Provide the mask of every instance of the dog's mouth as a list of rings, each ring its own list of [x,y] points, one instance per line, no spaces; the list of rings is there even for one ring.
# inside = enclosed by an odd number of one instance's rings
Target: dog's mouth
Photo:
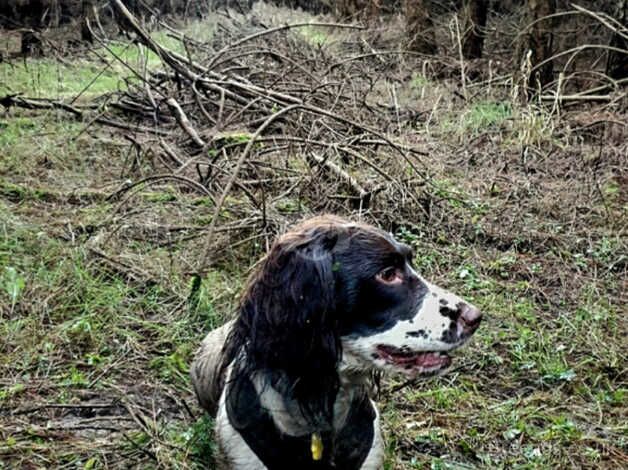
[[[418,352],[402,349],[388,345],[378,345],[377,350],[380,358],[390,365],[402,370],[405,374],[429,374],[437,372],[448,367],[452,362],[451,358],[447,353],[438,351]]]

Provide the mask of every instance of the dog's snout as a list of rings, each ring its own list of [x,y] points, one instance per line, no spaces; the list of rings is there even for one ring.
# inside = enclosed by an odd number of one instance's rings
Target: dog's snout
[[[458,321],[462,326],[464,332],[469,334],[474,332],[478,327],[480,323],[482,318],[482,314],[480,310],[473,306],[469,305],[465,303],[458,304]]]

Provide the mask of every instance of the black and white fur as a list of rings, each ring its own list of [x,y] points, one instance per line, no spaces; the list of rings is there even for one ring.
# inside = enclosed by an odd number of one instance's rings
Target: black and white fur
[[[481,315],[477,309],[456,296],[427,282],[416,273],[412,265],[412,250],[386,233],[369,225],[350,222],[334,216],[321,216],[306,221],[278,239],[251,278],[242,298],[237,318],[205,337],[191,369],[192,381],[201,405],[216,418],[216,435],[222,452],[224,467],[241,470],[258,469],[381,469],[384,453],[377,408],[370,398],[372,370],[382,369],[407,375],[436,374],[452,362],[446,352],[461,346],[479,326]],[[313,460],[310,446],[313,433],[322,437],[323,446],[322,460]]]

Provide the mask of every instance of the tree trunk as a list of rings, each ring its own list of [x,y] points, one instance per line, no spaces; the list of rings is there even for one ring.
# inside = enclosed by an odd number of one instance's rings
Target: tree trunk
[[[551,60],[547,60],[552,56],[553,31],[554,19],[543,19],[543,18],[556,12],[556,0],[528,0],[528,7],[532,24],[528,38],[528,49],[532,51],[531,58],[533,70],[529,83],[533,86],[538,82],[542,87],[553,80],[553,65]]]
[[[615,51],[609,51],[606,69],[607,75],[614,79],[622,79],[628,77],[628,54]],[[628,32],[625,25],[628,25],[628,0],[618,0],[615,5],[613,16],[620,24],[624,25],[623,33]],[[610,42],[610,46],[616,48],[628,51],[628,42],[620,34],[614,33]]]
[[[487,18],[488,4],[488,0],[466,0],[463,7],[464,23],[464,29],[465,33],[463,38],[462,49],[464,57],[468,59],[480,58],[482,54]]]
[[[429,54],[433,54],[437,50],[434,37],[433,24],[424,0],[403,0],[403,11],[406,21],[406,31],[408,38],[408,49],[414,51]]]
[[[89,43],[93,43],[94,38],[90,29],[88,25],[88,21],[94,24],[95,22],[95,18],[92,18],[95,6],[95,0],[82,0],[81,5],[81,16],[80,25],[81,39]]]

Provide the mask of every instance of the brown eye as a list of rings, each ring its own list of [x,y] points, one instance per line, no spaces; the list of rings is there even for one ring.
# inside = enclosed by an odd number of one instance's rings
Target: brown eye
[[[402,274],[400,270],[394,267],[388,267],[379,272],[376,276],[377,280],[383,283],[391,285],[399,284],[403,281]]]

